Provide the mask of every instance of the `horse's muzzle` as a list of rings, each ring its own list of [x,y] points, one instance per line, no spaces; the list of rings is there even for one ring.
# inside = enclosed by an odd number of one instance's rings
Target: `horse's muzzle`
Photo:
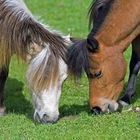
[[[91,108],[91,112],[93,115],[97,115],[111,112],[120,112],[122,110],[122,106],[118,103],[112,100],[106,99],[108,100],[103,100],[107,102],[103,102],[105,103],[101,106],[95,106]]]

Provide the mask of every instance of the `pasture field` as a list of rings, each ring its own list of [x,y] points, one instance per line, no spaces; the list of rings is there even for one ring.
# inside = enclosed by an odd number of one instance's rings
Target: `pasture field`
[[[6,84],[5,89],[5,103],[7,107],[7,112],[6,116],[0,118],[0,140],[66,140],[140,140],[140,112],[134,110],[129,112],[125,111],[121,113],[114,113],[97,116],[92,116],[89,109],[88,85],[88,81],[85,75],[79,84],[72,82],[70,78],[64,84],[61,98],[60,103],[60,120],[56,124],[50,125],[52,124],[45,125],[39,124],[35,124],[33,120],[33,112],[32,103],[31,99],[30,92],[26,83],[25,77],[25,73],[28,65],[17,61],[16,57],[13,57],[12,61],[11,61],[9,77]],[[30,10],[45,23],[49,25],[53,28],[61,31],[65,34],[70,34],[74,36],[82,37],[86,37],[88,30],[88,19],[87,14],[89,6],[92,0],[25,0]],[[130,107],[134,108],[140,105],[140,78],[138,78],[137,92]],[[129,61],[131,49],[130,46],[125,55],[128,61]],[[127,83],[128,75],[127,73],[126,80],[126,85]]]

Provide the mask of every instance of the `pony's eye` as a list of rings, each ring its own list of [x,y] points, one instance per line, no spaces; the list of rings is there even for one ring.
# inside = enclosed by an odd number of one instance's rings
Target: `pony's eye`
[[[95,78],[99,78],[102,77],[102,71],[101,70],[97,70],[96,72],[95,70],[94,76]]]

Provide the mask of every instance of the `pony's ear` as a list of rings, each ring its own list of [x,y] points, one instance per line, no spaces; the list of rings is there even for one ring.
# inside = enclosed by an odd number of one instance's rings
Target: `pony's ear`
[[[88,51],[92,53],[96,52],[99,48],[99,44],[97,40],[96,39],[92,37],[93,38],[89,37],[87,39],[87,47]]]

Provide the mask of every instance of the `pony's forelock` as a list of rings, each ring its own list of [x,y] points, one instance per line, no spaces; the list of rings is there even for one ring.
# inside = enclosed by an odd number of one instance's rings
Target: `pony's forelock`
[[[60,77],[58,76],[60,76],[62,72],[60,72],[61,68],[61,67],[64,67],[64,65],[66,62],[66,52],[63,56],[65,57],[63,59],[60,55],[59,57],[51,50],[50,45],[51,44],[43,44],[42,49],[43,47],[42,51],[35,56],[34,59],[31,60],[28,71],[27,72],[27,76],[26,74],[28,84],[31,89],[35,92],[38,93],[42,93],[40,92],[47,89],[51,86],[55,87],[58,81],[59,83]],[[66,41],[67,42],[66,46],[69,46],[72,42],[70,41],[70,37],[69,35],[67,36],[63,36],[63,37]],[[62,66],[61,61],[64,63],[63,66]],[[62,70],[64,74],[65,73],[64,70]],[[32,44],[35,45],[37,44]]]
[[[49,47],[49,44],[45,44],[44,49],[38,54],[37,55],[30,63],[29,68],[27,72],[27,78],[28,84],[31,89],[36,92],[39,92],[48,88],[52,82],[54,85],[56,80],[57,82],[59,70],[58,65],[59,60],[57,59],[56,58],[53,52],[52,53]]]

